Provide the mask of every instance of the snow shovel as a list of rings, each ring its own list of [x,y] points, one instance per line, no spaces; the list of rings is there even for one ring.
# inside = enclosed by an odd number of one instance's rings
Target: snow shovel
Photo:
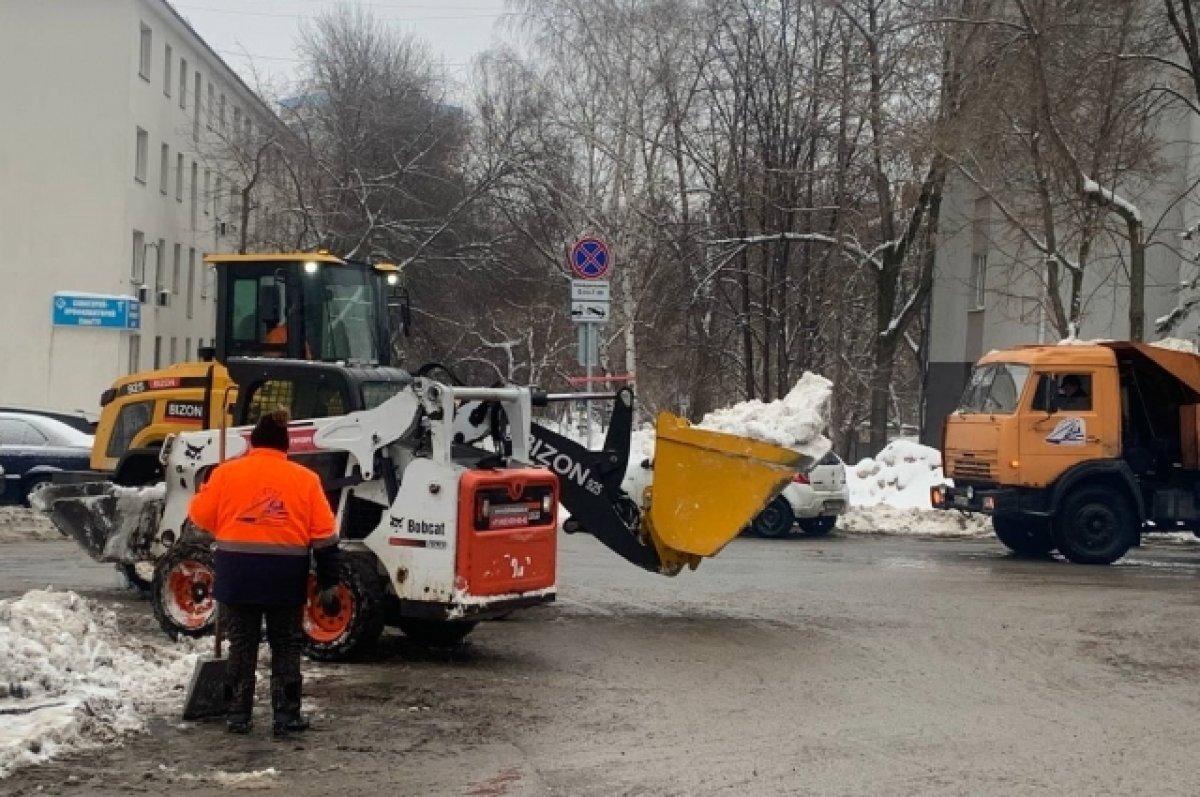
[[[222,716],[226,714],[230,692],[228,659],[224,657],[222,649],[223,633],[220,608],[218,607],[215,623],[215,652],[212,657],[201,656],[196,665],[188,690],[183,710],[183,720],[190,721]]]

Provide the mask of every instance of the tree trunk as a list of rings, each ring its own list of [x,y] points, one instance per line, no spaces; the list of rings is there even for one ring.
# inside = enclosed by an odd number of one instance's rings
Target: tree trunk
[[[1139,342],[1144,340],[1145,310],[1144,292],[1145,288],[1145,244],[1143,238],[1144,234],[1141,222],[1133,218],[1127,218],[1127,222],[1130,250],[1129,336],[1132,341]]]
[[[890,394],[896,351],[896,336],[877,336],[873,348],[873,367],[870,385],[870,456],[875,456],[887,445],[888,437]]]

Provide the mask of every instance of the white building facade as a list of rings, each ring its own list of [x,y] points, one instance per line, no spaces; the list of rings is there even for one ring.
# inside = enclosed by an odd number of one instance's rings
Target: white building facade
[[[270,110],[163,0],[8,0],[0,4],[0,258],[0,359],[5,376],[0,383],[0,403],[96,412],[100,394],[117,376],[190,359],[214,338],[215,277],[202,261],[205,253],[237,249],[241,191],[219,147],[252,126],[277,123]]]
[[[929,340],[924,389],[922,442],[940,446],[943,419],[956,408],[973,364],[986,352],[1025,344],[1056,343],[1060,337],[1047,314],[1045,259],[1008,223],[986,195],[960,175],[950,178],[942,207],[929,320]],[[1200,116],[1181,114],[1161,123],[1163,173],[1154,182],[1137,186],[1118,186],[1118,193],[1132,201],[1141,213],[1146,232],[1144,334],[1150,342],[1164,336],[1156,330],[1156,322],[1200,297],[1196,234],[1184,237],[1200,217]],[[1128,240],[1119,233],[1099,237],[1083,274],[1081,312],[1076,336],[1081,339],[1129,339],[1129,309]],[[1200,335],[1197,322],[1200,313],[1192,311],[1165,334],[1195,343]],[[1068,275],[1063,272],[1061,290],[1064,306],[1070,304],[1067,292]]]

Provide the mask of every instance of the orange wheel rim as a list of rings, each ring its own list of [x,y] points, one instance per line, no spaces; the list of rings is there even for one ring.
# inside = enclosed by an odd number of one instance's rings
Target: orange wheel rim
[[[179,563],[170,569],[166,577],[165,604],[166,611],[172,620],[181,627],[194,630],[205,626],[211,618],[215,607],[213,592],[214,574],[211,567],[193,560],[187,560]]]
[[[337,593],[340,604],[340,611],[335,614],[328,614],[320,607],[318,598],[319,590],[315,577],[310,577],[307,603],[305,607],[304,622],[306,635],[314,642],[325,644],[334,642],[346,634],[354,617],[354,595],[344,584],[338,584]]]

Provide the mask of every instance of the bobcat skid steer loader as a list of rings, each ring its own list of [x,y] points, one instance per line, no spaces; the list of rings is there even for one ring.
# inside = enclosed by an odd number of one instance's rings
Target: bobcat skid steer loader
[[[478,621],[555,599],[559,504],[571,514],[567,530],[589,533],[623,558],[649,571],[672,575],[718,553],[809,461],[800,453],[750,439],[692,428],[685,421],[665,413],[658,418],[656,452],[648,487],[631,496],[620,488],[629,462],[633,396],[627,389],[617,393],[604,449],[594,452],[531,421],[531,407],[575,395],[550,396],[530,387],[452,387],[423,377],[400,384],[393,396],[372,409],[290,423],[290,457],[318,471],[338,518],[343,558],[339,613],[328,615],[317,605],[314,582],[304,616],[309,655],[322,660],[346,660],[372,643],[389,624],[420,641],[446,644],[462,639]],[[101,485],[48,485],[37,494],[36,503],[60,528],[102,561],[154,561],[152,600],[157,619],[168,633],[197,636],[209,632],[214,611],[211,539],[187,521],[188,502],[222,460],[243,455],[249,448],[249,426],[182,433],[166,439],[161,455],[165,484],[139,491]],[[469,446],[482,427],[488,440]]]

